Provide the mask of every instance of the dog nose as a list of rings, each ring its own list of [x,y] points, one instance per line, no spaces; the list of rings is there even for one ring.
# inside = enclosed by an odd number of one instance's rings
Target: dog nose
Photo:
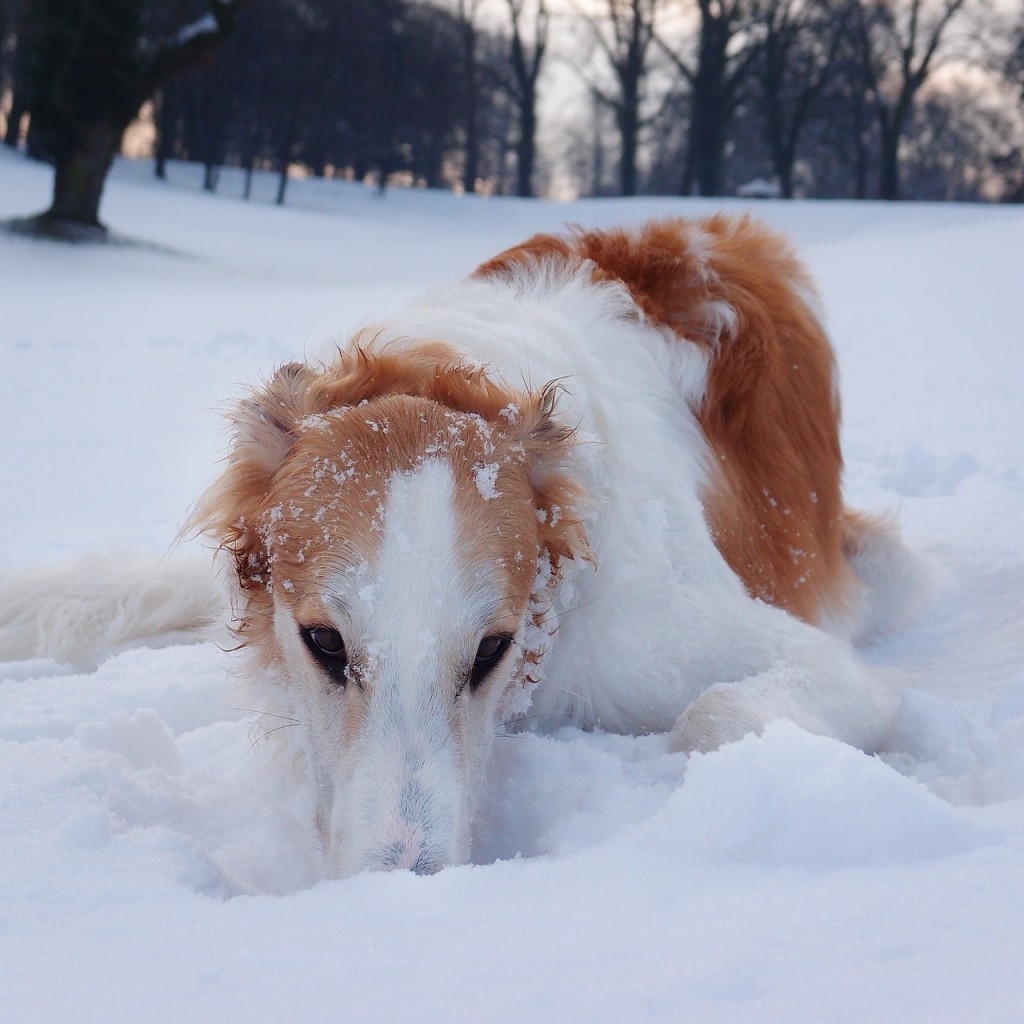
[[[415,873],[421,875],[431,875],[440,871],[444,865],[438,858],[430,854],[426,851],[421,851],[412,865],[411,870]]]
[[[397,842],[385,847],[369,858],[367,866],[372,870],[408,870],[420,875],[431,875],[437,873],[445,866],[443,857],[436,851],[415,842]]]

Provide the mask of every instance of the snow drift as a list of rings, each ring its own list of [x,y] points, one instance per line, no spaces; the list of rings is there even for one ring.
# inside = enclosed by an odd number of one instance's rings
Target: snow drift
[[[9,1020],[452,1020],[1017,1021],[1024,996],[1018,949],[1024,924],[1024,417],[1019,368],[1019,271],[1024,262],[1024,211],[1010,208],[771,203],[756,212],[792,235],[821,285],[843,376],[848,501],[861,509],[897,509],[907,541],[934,565],[935,586],[916,619],[862,651],[872,664],[899,672],[907,682],[894,733],[880,758],[780,725],[706,756],[671,755],[665,738],[576,732],[498,739],[470,866],[427,877],[389,872],[324,883],[307,792],[279,739],[292,723],[254,714],[231,674],[231,658],[215,642],[99,652],[90,671],[16,650],[0,668],[0,1005]],[[216,406],[280,362],[317,351],[423,288],[453,279],[510,242],[569,221],[600,225],[713,208],[699,201],[647,200],[562,205],[396,192],[382,197],[339,183],[301,182],[288,209],[199,192],[192,168],[171,167],[171,186],[150,182],[145,164],[117,169],[104,215],[123,232],[153,245],[70,250],[0,234],[2,409],[0,576],[117,547],[160,559],[215,469],[223,443]],[[26,213],[46,203],[46,169],[0,155],[0,217]]]

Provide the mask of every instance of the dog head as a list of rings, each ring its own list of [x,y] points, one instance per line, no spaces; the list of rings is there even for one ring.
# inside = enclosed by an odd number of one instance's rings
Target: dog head
[[[332,876],[370,868],[404,867],[426,874],[467,859],[473,806],[488,757],[503,695],[537,680],[542,652],[535,638],[553,573],[565,559],[592,558],[580,520],[581,488],[572,476],[574,438],[553,416],[557,387],[517,393],[439,344],[426,343],[392,352],[355,348],[321,371],[297,363],[283,367],[265,388],[240,404],[234,416],[235,440],[224,473],[198,505],[193,521],[233,557],[240,594],[238,633],[265,667],[278,671],[299,719],[316,781],[318,820]]]

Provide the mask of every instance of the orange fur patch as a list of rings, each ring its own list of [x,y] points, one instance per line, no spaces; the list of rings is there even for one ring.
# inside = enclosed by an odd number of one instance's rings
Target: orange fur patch
[[[344,410],[338,415],[314,417],[303,426],[257,515],[275,589],[284,602],[296,606],[300,622],[330,621],[310,605],[336,571],[376,561],[383,536],[389,482],[394,475],[411,472],[430,459],[443,459],[451,465],[456,481],[456,513],[462,525],[467,566],[498,565],[505,588],[503,607],[496,613],[514,633],[531,592],[538,542],[538,527],[523,446],[476,416],[454,412],[434,402],[404,395],[390,395]],[[474,476],[481,466],[494,469],[493,500],[486,499]]]
[[[240,406],[235,415],[235,441],[224,473],[198,504],[190,521],[193,528],[215,537],[233,557],[245,606],[238,611],[241,641],[271,652],[273,593],[307,595],[319,589],[308,585],[340,563],[351,564],[374,556],[388,479],[430,457],[446,457],[456,473],[460,515],[481,548],[508,564],[510,620],[520,614],[534,580],[538,551],[546,551],[556,567],[561,558],[592,558],[578,510],[584,494],[570,471],[573,435],[554,420],[555,387],[528,394],[499,385],[481,368],[465,366],[450,347],[429,341],[398,352],[377,353],[359,346],[319,372],[298,364],[284,365],[266,387]]]
[[[506,276],[546,260],[590,261],[594,281],[622,282],[648,322],[669,327],[681,338],[707,349],[711,358],[706,398],[696,413],[717,461],[704,499],[706,518],[719,550],[751,594],[814,624],[844,610],[855,597],[857,585],[844,556],[840,479],[842,467],[834,358],[824,331],[804,297],[814,293],[809,278],[784,239],[749,220],[718,216],[695,222],[671,220],[649,224],[639,232],[578,230],[565,238],[542,234],[480,266],[476,276]]]

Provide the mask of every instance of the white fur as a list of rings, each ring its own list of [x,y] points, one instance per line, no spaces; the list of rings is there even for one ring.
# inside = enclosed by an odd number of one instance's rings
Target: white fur
[[[501,596],[485,565],[472,566],[459,554],[463,538],[454,511],[454,481],[448,463],[431,459],[414,471],[393,476],[383,510],[383,546],[376,564],[344,565],[324,584],[322,596],[345,640],[351,662],[360,664],[359,678],[341,690],[312,666],[297,640],[298,627],[281,601],[275,609],[276,634],[285,654],[285,671],[299,705],[295,710],[307,727],[310,758],[317,781],[319,814],[330,873],[342,876],[364,868],[405,867],[424,873],[467,859],[472,809],[493,739],[495,708],[516,662],[512,651],[493,679],[472,696],[459,691],[480,641],[490,628]],[[348,746],[338,741],[343,735],[352,737]]]
[[[210,558],[146,561],[112,554],[86,556],[68,564],[9,572],[0,576],[0,660],[9,661],[46,657],[84,667],[94,665],[121,646],[163,640],[178,632],[185,639],[197,631],[224,625],[227,602],[211,568]]]
[[[865,586],[867,595],[850,635],[855,643],[865,643],[905,625],[922,607],[935,579],[935,570],[923,556],[911,550],[903,543],[898,526],[891,518],[872,522],[861,529],[856,539],[856,548],[850,559],[852,567]]]
[[[377,346],[402,348],[422,338],[443,337],[514,385],[563,377],[568,392],[559,415],[595,441],[583,446],[579,470],[589,487],[594,510],[586,526],[599,568],[572,562],[555,599],[560,628],[529,712],[534,728],[571,724],[623,732],[675,730],[679,746],[706,750],[783,717],[869,750],[877,748],[887,731],[891,708],[883,689],[840,641],[750,597],[717,549],[708,530],[699,497],[711,454],[694,414],[706,386],[707,358],[699,346],[683,344],[669,331],[640,322],[628,291],[614,284],[593,284],[586,272],[568,273],[556,266],[509,281],[474,281],[434,294],[374,331]],[[729,698],[710,696],[688,719],[680,714],[718,683]],[[840,635],[853,628],[850,622],[836,621]],[[872,608],[888,598],[874,594]]]

